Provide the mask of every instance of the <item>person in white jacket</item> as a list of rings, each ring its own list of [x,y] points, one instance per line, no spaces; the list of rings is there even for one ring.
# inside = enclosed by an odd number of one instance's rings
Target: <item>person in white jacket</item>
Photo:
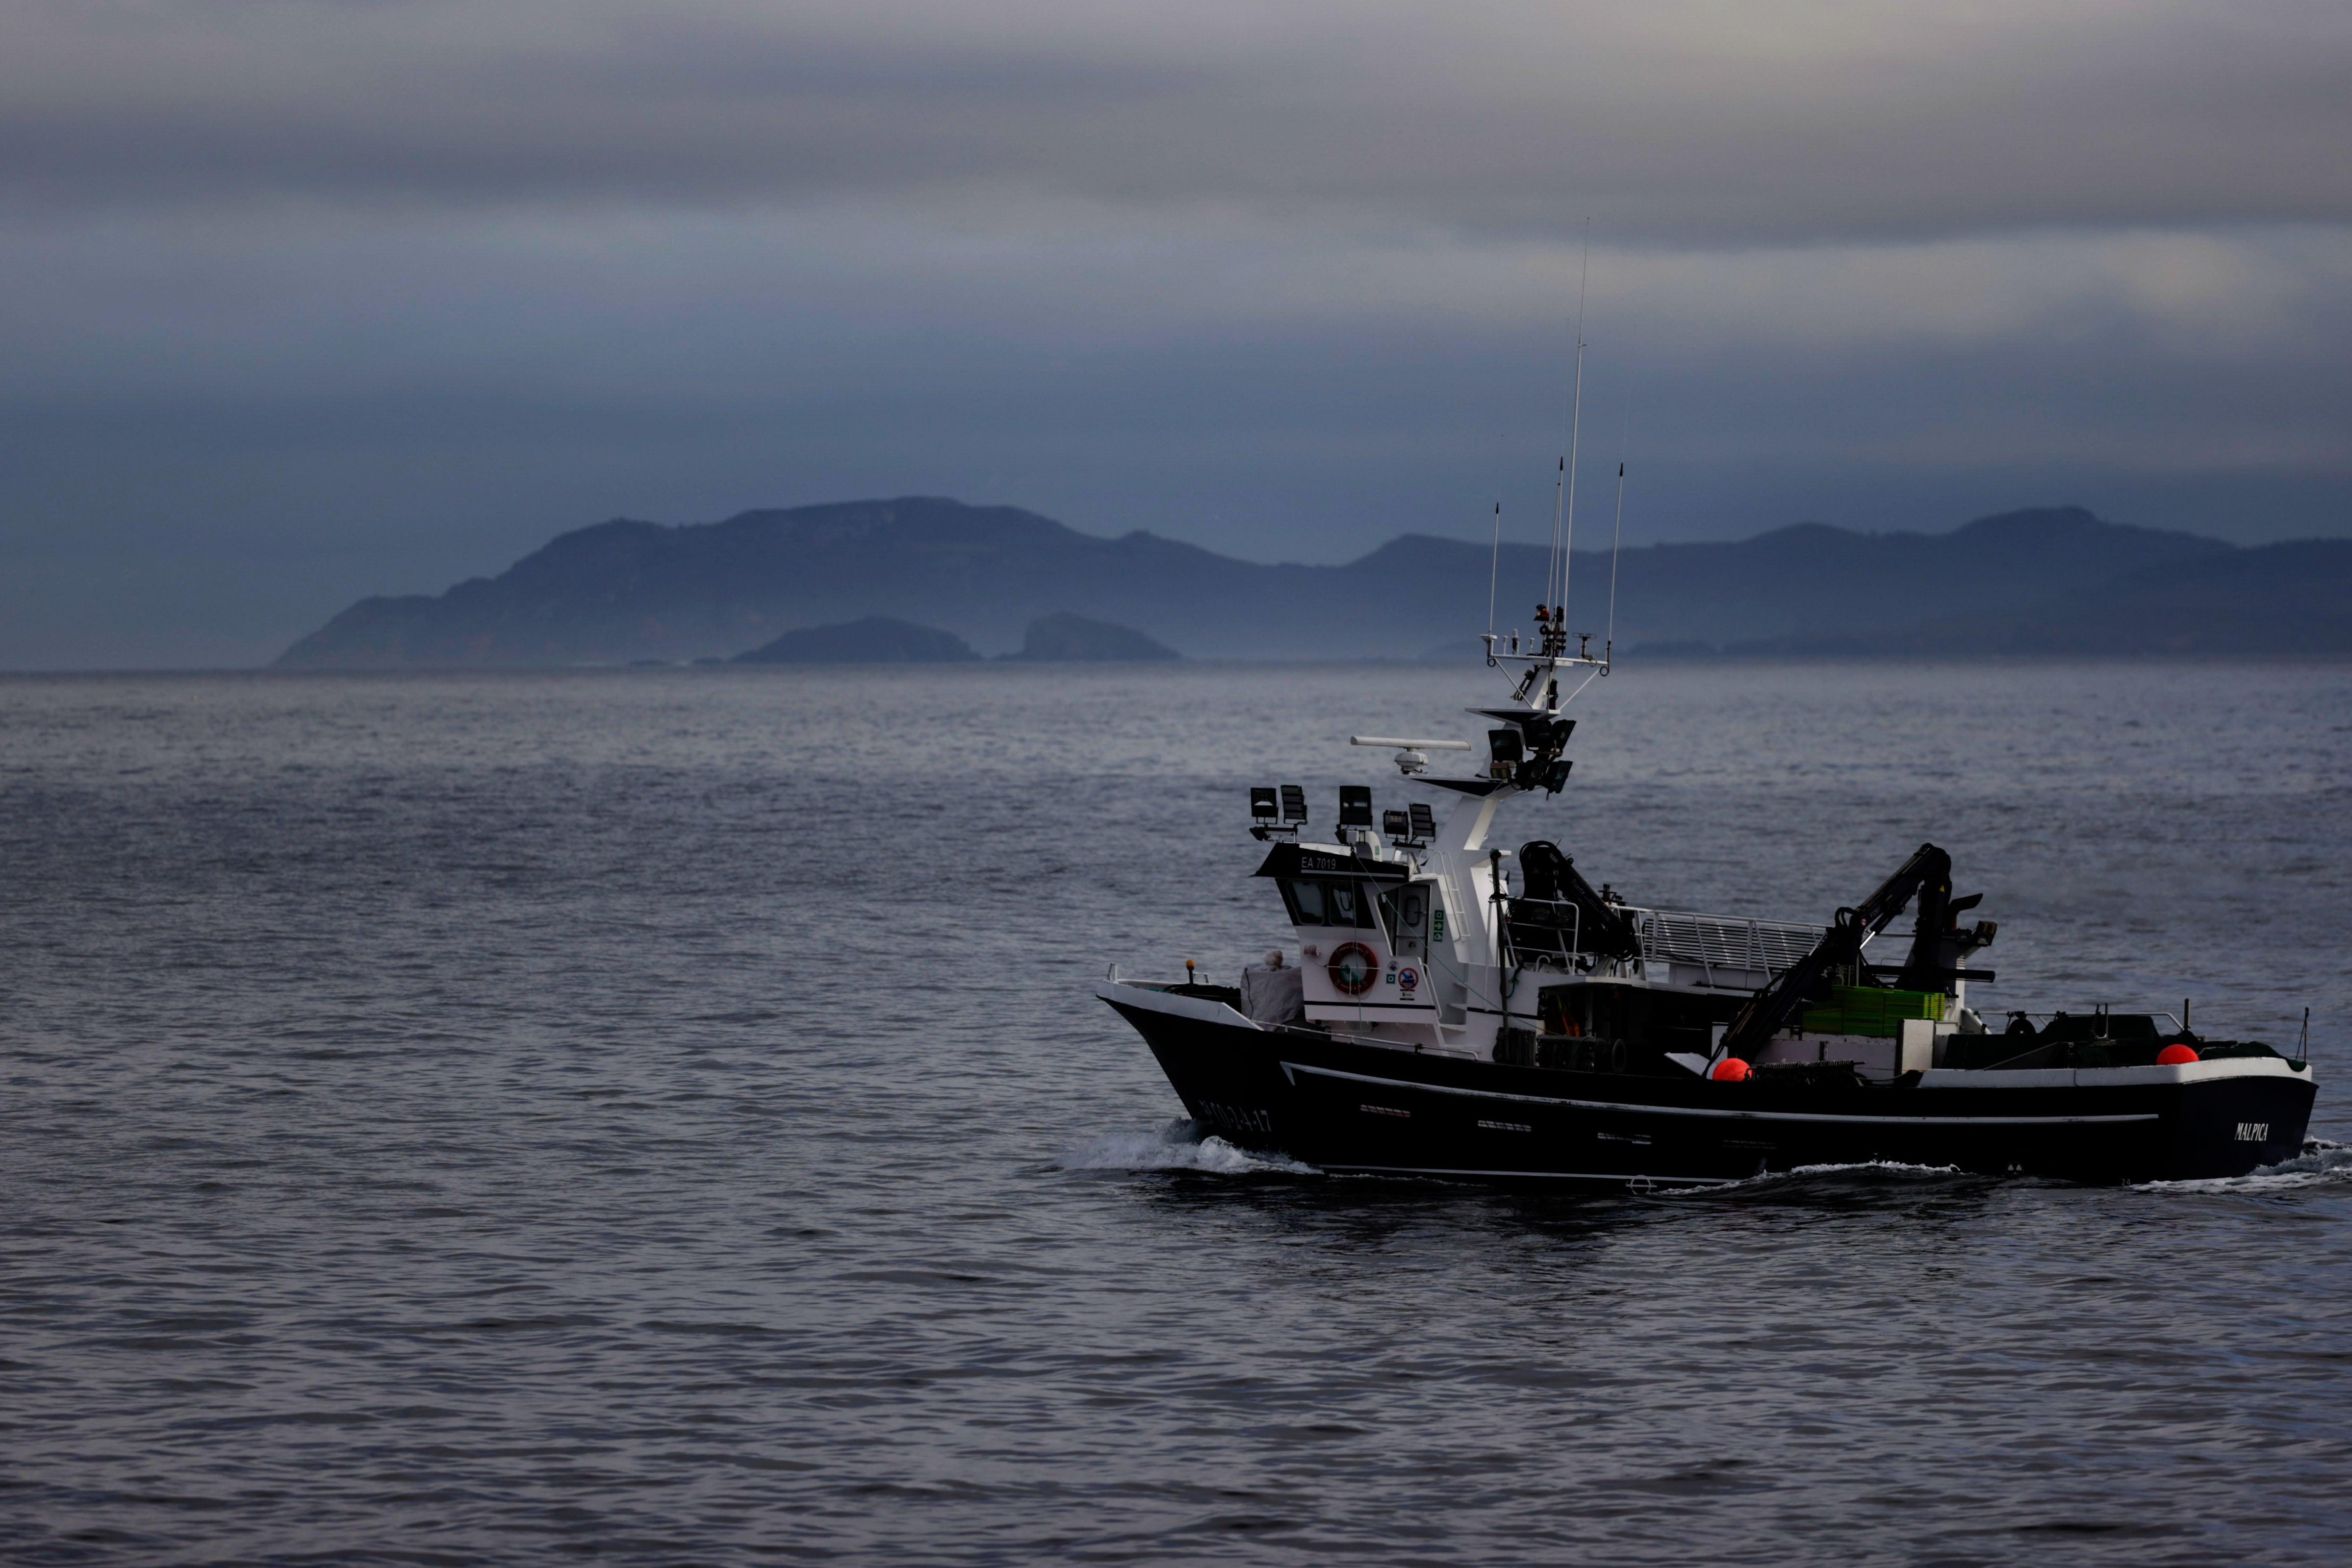
[[[1286,966],[1282,950],[1269,950],[1263,964],[1245,967],[1242,974],[1241,989],[1244,1013],[1255,1023],[1276,1025],[1293,1021],[1303,1016],[1303,978],[1300,970]]]

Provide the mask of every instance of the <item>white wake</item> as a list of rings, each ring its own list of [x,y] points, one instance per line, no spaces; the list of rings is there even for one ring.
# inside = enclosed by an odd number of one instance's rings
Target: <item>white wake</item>
[[[2325,1139],[2307,1139],[2302,1154],[2242,1176],[2139,1184],[2138,1190],[2182,1192],[2263,1193],[2352,1183],[2352,1146]]]
[[[1663,1194],[1667,1187],[1683,1196],[1738,1194],[1777,1186],[1812,1183],[1825,1177],[1856,1177],[1889,1183],[1941,1181],[1969,1175],[1958,1166],[1926,1166],[1893,1161],[1876,1160],[1861,1162],[1810,1164],[1778,1171],[1766,1171],[1740,1180],[1708,1186],[1679,1186],[1664,1177],[1657,1178]]]
[[[1054,1164],[1065,1170],[1193,1171],[1218,1175],[1316,1174],[1314,1167],[1281,1156],[1247,1152],[1213,1134],[1202,1137],[1198,1123],[1180,1119],[1156,1132],[1129,1131],[1107,1133],[1089,1139],[1058,1155]]]

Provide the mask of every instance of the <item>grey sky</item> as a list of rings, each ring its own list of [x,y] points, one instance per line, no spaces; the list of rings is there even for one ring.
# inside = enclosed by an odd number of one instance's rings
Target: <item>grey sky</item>
[[[362,592],[433,591],[606,515],[703,521],[742,507],[919,491],[1030,506],[1094,532],[1143,527],[1257,559],[1344,559],[1402,529],[1478,533],[1496,496],[1523,536],[1548,515],[1584,217],[1591,220],[1587,477],[1630,447],[1633,538],[1733,536],[1806,517],[1864,527],[1941,528],[2004,507],[2078,500],[2116,517],[2251,539],[2352,529],[2352,13],[2341,5],[985,5],[43,3],[0,4],[0,665],[254,661]]]

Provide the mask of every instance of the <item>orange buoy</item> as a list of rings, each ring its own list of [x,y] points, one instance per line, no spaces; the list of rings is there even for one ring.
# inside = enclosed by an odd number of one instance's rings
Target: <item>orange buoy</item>
[[[2179,1065],[2197,1061],[2200,1059],[2195,1049],[2184,1043],[2176,1042],[2166,1046],[2158,1053],[2156,1060],[2158,1065]]]
[[[1750,1073],[1749,1064],[1744,1060],[1735,1057],[1727,1057],[1714,1067],[1710,1075],[1715,1081],[1732,1082],[1742,1082],[1748,1079]]]

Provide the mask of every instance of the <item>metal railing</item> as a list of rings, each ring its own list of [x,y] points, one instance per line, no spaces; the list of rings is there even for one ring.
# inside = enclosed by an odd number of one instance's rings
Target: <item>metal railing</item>
[[[1692,912],[1620,905],[1618,911],[1633,927],[1645,973],[1650,964],[1673,962],[1700,967],[1707,983],[1753,989],[1811,952],[1826,934],[1826,928],[1800,923],[1750,919]],[[1534,901],[1566,914],[1564,925],[1511,919],[1510,944],[1515,960],[1524,966],[1579,970],[1591,967],[1580,941],[1580,909],[1571,901],[1514,900],[1514,908]]]
[[[1510,952],[1521,962],[1548,967],[1565,960],[1570,964],[1580,953],[1580,906],[1567,900],[1532,900],[1522,897],[1506,901],[1504,907]],[[1518,906],[1537,903],[1556,910],[1565,910],[1570,917],[1566,926],[1515,918]]]
[[[1756,920],[1684,911],[1628,908],[1625,913],[1634,923],[1645,962],[1665,960],[1699,966],[1711,984],[1718,968],[1767,977],[1788,968],[1819,946],[1827,928],[1792,922]],[[1741,985],[1757,984],[1743,977]]]

